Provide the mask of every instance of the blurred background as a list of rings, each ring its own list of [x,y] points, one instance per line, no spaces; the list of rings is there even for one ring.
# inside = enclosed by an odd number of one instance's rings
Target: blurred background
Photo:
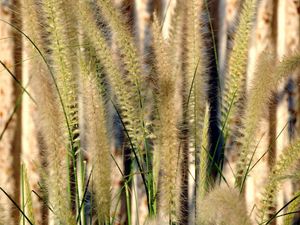
[[[39,185],[40,180],[39,167],[44,164],[41,150],[42,142],[36,123],[37,107],[28,96],[23,94],[19,82],[30,92],[30,80],[34,79],[28,72],[28,64],[30,64],[30,58],[24,49],[24,37],[11,26],[4,21],[8,22],[22,30],[22,17],[20,13],[21,0],[0,0],[0,132],[0,186],[10,194],[16,202],[20,202],[20,176],[21,164],[25,165],[28,171],[31,187],[42,196]],[[249,211],[258,200],[258,194],[262,188],[270,170],[283,149],[300,135],[300,88],[300,75],[297,71],[282,82],[266,108],[264,117],[257,134],[261,139],[260,144],[257,149],[257,156],[264,156],[260,162],[254,169],[247,183],[247,199]],[[300,0],[260,0],[257,9],[256,19],[249,45],[249,54],[247,74],[247,83],[245,87],[245,96],[250,86],[257,60],[261,53],[266,50],[275,53],[278,60],[300,50]],[[218,118],[218,98],[216,85],[223,83],[227,62],[237,22],[239,18],[242,0],[207,0],[205,6],[210,15],[204,19],[212,32],[208,32],[208,48],[210,85],[209,94],[210,104],[217,109],[212,111],[212,118]],[[146,66],[151,57],[151,22],[153,18],[153,13],[156,9],[159,14],[165,16],[164,32],[167,37],[168,24],[172,16],[172,9],[176,5],[176,0],[115,0],[114,4],[124,12],[124,17],[130,26]],[[277,208],[285,204],[300,186],[298,182],[287,181],[277,200]],[[227,148],[225,154],[224,171],[226,178],[232,182],[234,178],[229,166],[234,167],[236,157],[234,148]],[[37,195],[34,195],[34,208],[38,217],[39,224],[47,224],[48,210]],[[147,213],[147,207],[146,202],[144,205],[132,206],[134,210],[139,210],[139,218],[133,218],[134,224],[143,224]],[[13,218],[9,224],[17,224],[19,212],[11,207],[9,214]],[[0,192],[0,213],[2,206],[11,206],[10,200]],[[117,159],[122,160],[117,140],[113,150]],[[116,170],[114,186],[120,185],[121,178]],[[212,132],[218,132],[217,123],[212,122]],[[281,224],[280,218],[272,224]],[[122,218],[122,206],[119,213]]]

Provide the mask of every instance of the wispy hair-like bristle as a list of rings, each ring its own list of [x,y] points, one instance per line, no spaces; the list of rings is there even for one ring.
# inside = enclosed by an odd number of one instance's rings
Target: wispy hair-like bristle
[[[276,195],[280,189],[281,186],[284,180],[283,177],[287,176],[288,172],[292,170],[292,169],[298,161],[300,156],[299,154],[300,144],[299,140],[293,144],[285,149],[276,163],[270,174],[265,187],[262,198],[260,202],[258,213],[258,220],[263,224],[267,222],[270,208],[275,205],[276,199]]]
[[[92,181],[91,187],[95,195],[94,201],[99,223],[102,224],[108,224],[110,220],[111,192],[110,194],[111,184],[111,172],[110,168],[111,162],[109,138],[108,133],[106,119],[105,106],[103,98],[101,95],[101,90],[97,84],[99,83],[96,72],[96,66],[95,59],[88,57],[85,59],[81,56],[80,68],[81,100],[84,104],[84,117],[85,121],[81,121],[86,127],[84,131],[85,141],[86,141],[85,145],[91,159]]]
[[[113,58],[114,53],[109,46],[103,33],[99,29],[94,19],[94,14],[90,4],[86,1],[80,0],[78,6],[75,6],[78,12],[78,18],[81,24],[81,26],[84,32],[88,37],[95,48],[97,57],[100,59],[105,71],[108,75],[108,79],[111,85],[112,91],[117,98],[117,102],[114,102],[114,106],[118,106],[118,109],[126,126],[126,130],[127,130],[132,143],[135,147],[140,148],[143,146],[143,141],[145,137],[145,127],[143,121],[145,112],[141,108],[142,101],[141,97],[137,91],[137,87],[139,87],[139,82],[136,82],[136,78],[131,77],[135,74],[140,74],[137,67],[135,72],[128,77],[123,74],[122,73],[119,67],[119,62],[115,61]]]
[[[180,156],[178,152],[180,147],[178,137],[178,125],[180,117],[178,113],[179,111],[176,95],[176,81],[179,71],[178,67],[173,67],[168,55],[173,49],[169,42],[163,38],[161,31],[161,27],[157,19],[154,28],[154,51],[156,58],[157,72],[157,101],[158,99],[157,107],[158,115],[155,136],[157,137],[155,150],[154,151],[154,160],[158,160],[154,163],[159,163],[159,173],[160,177],[158,181],[158,193],[159,197],[158,214],[159,218],[167,218],[167,221],[172,222],[178,222],[180,215],[178,208],[179,195],[178,188],[178,183],[180,180],[178,176],[179,172],[179,160]]]
[[[246,205],[243,196],[239,194],[238,190],[234,189],[230,189],[226,187],[217,187],[208,194],[203,200],[201,205],[198,209],[196,213],[198,214],[198,219],[195,224],[202,225],[250,225],[252,224],[249,217],[246,209]]]
[[[231,131],[230,128],[233,122],[237,115],[237,111],[239,102],[244,96],[243,90],[244,90],[246,82],[246,72],[248,56],[248,46],[250,38],[250,34],[254,20],[256,10],[257,0],[247,0],[243,2],[242,9],[239,22],[234,38],[233,47],[232,51],[229,56],[229,61],[226,75],[225,80],[222,104],[222,125],[226,124],[224,131],[225,133],[229,132],[229,136]]]
[[[268,105],[269,100],[273,91],[277,86],[279,81],[283,78],[287,76],[293,71],[300,65],[299,57],[298,55],[285,59],[275,67],[273,66],[274,62],[274,56],[266,54],[263,54],[258,65],[253,82],[252,87],[249,92],[248,100],[246,104],[244,117],[242,121],[243,123],[243,127],[241,131],[243,135],[240,140],[241,146],[240,150],[239,159],[237,163],[236,174],[236,186],[242,189],[249,169],[251,164],[251,158],[254,153],[255,141],[255,132],[264,113],[266,105]]]

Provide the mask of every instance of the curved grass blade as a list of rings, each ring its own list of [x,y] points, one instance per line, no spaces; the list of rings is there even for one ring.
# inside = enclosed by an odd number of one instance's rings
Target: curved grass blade
[[[21,213],[23,215],[30,225],[34,225],[22,210],[18,205],[8,193],[1,187],[0,188],[0,189],[9,199]]]
[[[48,69],[54,84],[56,90],[59,98],[60,103],[62,107],[63,112],[68,130],[68,133],[72,148],[73,148],[73,142],[71,126],[70,126],[67,115],[65,106],[59,89],[53,72],[51,68],[44,55],[31,38],[26,34],[19,28],[13,24],[7,21],[0,18],[0,22],[1,21],[9,25],[13,28],[18,32],[22,34],[33,46],[36,49],[38,53],[42,58]]]
[[[46,202],[35,190],[32,190],[32,191],[45,205],[54,215],[54,211],[53,210]]]
[[[254,156],[257,150],[259,145],[265,134],[265,132],[259,140],[251,156],[251,158],[247,166],[246,173],[245,171],[245,176],[243,178],[240,190],[240,193],[242,193],[244,187],[246,182],[247,177],[250,172],[250,167],[252,162],[254,158]]]
[[[0,63],[5,69],[12,77],[20,87],[22,90],[23,91],[27,94],[32,101],[37,105],[37,103],[31,95],[22,85],[22,84],[16,77],[8,67],[0,60]]]
[[[79,207],[79,211],[77,216],[76,223],[78,223],[81,215],[81,211],[83,207],[82,207],[84,203],[85,199],[88,189],[88,188],[90,181],[93,169],[92,168],[88,178],[87,183],[85,187],[85,188],[82,200]]]
[[[260,161],[261,161],[264,156],[268,153],[272,145],[275,144],[275,143],[284,130],[287,126],[289,122],[288,121],[279,133],[275,139],[273,143],[271,143],[267,150],[263,153],[263,154],[253,165],[250,169],[249,172],[250,174],[250,172],[259,162]]]
[[[269,224],[276,218],[277,218],[279,213],[283,210],[290,204],[298,198],[300,197],[300,195],[298,195],[296,196],[289,201],[281,208],[264,224],[267,225]],[[265,223],[261,223],[263,224]]]
[[[147,181],[145,177],[143,172],[143,168],[140,163],[136,152],[135,150],[132,142],[127,129],[126,128],[125,124],[121,117],[120,113],[117,108],[113,101],[111,99],[110,101],[112,102],[114,109],[115,109],[118,116],[121,122],[124,129],[126,135],[128,139],[132,150],[136,159],[137,164],[139,169],[140,170],[144,185],[145,185],[146,191],[148,194]]]
[[[18,98],[15,106],[14,107],[13,111],[5,124],[4,128],[1,133],[0,136],[0,141],[1,141],[4,135],[4,134],[13,118],[13,117],[17,111],[21,104],[21,103],[23,92],[22,93]]]
[[[221,177],[228,187],[230,187],[230,186],[222,172],[222,168],[220,168],[220,166],[216,163],[214,163],[214,165],[218,171]],[[213,157],[212,157],[207,149],[203,147],[203,148],[207,153],[211,161],[212,159],[213,161]]]
[[[295,214],[296,214],[300,213],[300,210],[296,210],[298,211],[294,211],[281,214],[276,216],[276,218],[277,218],[290,215]]]

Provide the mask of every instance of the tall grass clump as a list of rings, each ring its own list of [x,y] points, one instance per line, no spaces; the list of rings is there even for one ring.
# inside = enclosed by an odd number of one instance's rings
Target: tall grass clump
[[[241,11],[240,20],[238,24],[236,33],[234,35],[234,40],[233,44],[232,51],[229,56],[228,66],[226,75],[225,75],[223,99],[222,108],[222,115],[221,119],[224,126],[224,133],[228,136],[232,135],[234,125],[237,121],[234,121],[239,113],[238,110],[242,106],[241,102],[243,98],[245,87],[246,77],[247,61],[248,55],[250,35],[254,23],[255,17],[257,4],[257,0],[248,0],[243,3],[241,7]],[[229,128],[232,126],[231,130]]]
[[[39,115],[40,127],[45,144],[43,152],[47,160],[47,167],[46,169],[50,176],[46,180],[47,186],[47,190],[49,197],[49,202],[55,213],[55,221],[64,221],[65,224],[72,224],[71,220],[72,216],[70,205],[70,194],[68,182],[69,178],[68,173],[68,153],[67,146],[69,145],[68,141],[66,119],[64,116],[63,109],[64,105],[60,103],[60,99],[61,93],[57,91],[56,77],[50,75],[50,65],[45,65],[41,57],[31,45],[29,51],[31,51],[34,58],[33,63],[34,66],[30,67],[30,71],[36,75],[32,82],[32,87],[34,88],[36,101],[39,106]],[[25,28],[32,36],[32,41],[41,47],[40,53],[45,57],[47,53],[45,52],[42,35],[43,31],[41,26],[38,22],[38,14],[36,10],[39,8],[39,5],[35,5],[31,2],[24,3],[24,11],[29,13],[32,18],[29,17],[31,26],[29,26],[29,21]]]
[[[158,207],[159,213],[163,219],[170,222],[170,223],[178,221],[177,215],[179,207],[178,203],[179,201],[178,178],[176,175],[179,171],[179,156],[178,151],[180,147],[178,137],[179,133],[178,124],[180,117],[177,113],[177,110],[180,104],[176,101],[176,86],[177,88],[176,78],[178,75],[179,67],[172,67],[169,60],[171,55],[174,51],[175,45],[170,41],[164,39],[161,33],[163,24],[159,24],[159,20],[156,20],[153,28],[156,34],[154,38],[155,47],[154,50],[156,58],[157,80],[158,91],[157,94],[157,120],[156,129],[153,133],[157,135],[154,156],[155,162],[158,166],[156,178],[157,178],[159,201]],[[175,53],[173,56],[176,57]]]
[[[277,65],[277,67],[272,66],[274,62],[274,56],[266,54],[262,56],[262,58],[258,66],[253,83],[248,95],[248,99],[245,108],[244,122],[243,120],[244,128],[240,131],[244,134],[240,142],[242,146],[240,150],[240,158],[237,165],[237,170],[236,185],[242,189],[248,172],[252,163],[251,157],[253,158],[255,147],[255,131],[264,112],[265,112],[266,108],[265,108],[270,98],[272,93],[277,86],[280,81],[286,76],[295,70],[299,65],[299,59],[297,55],[292,58],[285,59]],[[264,76],[259,76],[260,74],[264,74]]]
[[[82,100],[84,103],[84,120],[83,122],[86,127],[83,134],[86,141],[86,151],[88,151],[91,162],[91,167],[92,177],[91,186],[96,188],[92,190],[95,194],[94,204],[98,207],[97,214],[99,223],[109,223],[110,219],[111,193],[110,192],[111,185],[110,168],[110,160],[111,162],[109,139],[109,133],[106,126],[106,117],[105,103],[97,84],[98,82],[96,72],[97,72],[96,63],[94,58],[90,58],[86,61],[82,60],[80,63],[81,78],[80,76],[80,91],[82,94]],[[84,195],[85,185],[83,182],[83,193]],[[91,54],[87,53],[86,57],[90,57]],[[89,61],[89,65],[85,63]],[[93,122],[98,120],[98,123]],[[82,200],[85,200],[82,195]]]
[[[209,193],[203,200],[203,204],[200,206],[199,211],[197,224],[211,225],[216,224],[214,225],[229,224],[233,225],[237,224],[250,225],[251,223],[246,207],[243,197],[239,194],[238,190],[234,189],[222,188],[218,187]]]
[[[269,101],[279,82],[300,66],[299,52],[277,63],[272,53],[265,53],[261,55],[250,90],[246,96],[245,87],[250,35],[254,24],[258,0],[245,0],[242,5],[241,16],[238,22],[223,88],[215,88],[222,114],[219,119],[222,123],[219,136],[212,136],[210,112],[214,109],[207,93],[210,88],[209,46],[211,34],[210,17],[206,2],[201,0],[178,0],[172,9],[167,6],[166,13],[171,13],[170,24],[166,24],[167,15],[154,12],[151,22],[151,52],[146,56],[140,55],[132,29],[123,17],[123,13],[110,0],[22,0],[22,11],[24,26],[23,30],[11,24],[15,30],[23,35],[26,52],[32,57],[30,67],[32,92],[38,108],[38,128],[41,134],[41,154],[44,161],[41,168],[43,201],[48,209],[48,224],[80,225],[95,224],[149,224],[246,225],[253,224],[244,193],[247,180],[257,162],[253,162],[257,140],[256,132],[267,108]],[[260,203],[256,217],[258,224],[268,224],[272,219],[269,210],[275,203],[276,194],[285,178],[295,173],[294,166],[299,159],[299,140],[285,150],[270,173]],[[237,141],[237,163],[234,171],[235,183],[232,188],[222,172],[222,162],[215,159],[224,157],[224,149],[232,147],[228,139]],[[28,179],[29,174],[24,168],[21,173],[22,194],[21,221],[36,224],[32,209]],[[139,212],[143,203],[147,210],[147,218],[140,223]],[[123,179],[118,182],[112,174],[115,167]],[[143,57],[150,57],[151,65],[143,65]],[[142,193],[146,202],[138,201],[141,197],[136,198],[137,193]],[[135,185],[136,177],[142,180],[142,186]],[[122,142],[115,154],[116,140]],[[163,35],[163,29],[168,25],[168,35]],[[134,212],[132,204],[135,200],[138,209]],[[116,123],[121,124],[121,128],[109,126]],[[113,191],[116,181],[120,187]],[[289,211],[293,211],[297,206],[291,205]],[[286,224],[293,220],[287,217]],[[145,67],[150,67],[150,71],[145,71]],[[122,133],[119,138],[114,133]],[[213,150],[212,146],[221,146]],[[224,135],[224,146],[221,141]]]

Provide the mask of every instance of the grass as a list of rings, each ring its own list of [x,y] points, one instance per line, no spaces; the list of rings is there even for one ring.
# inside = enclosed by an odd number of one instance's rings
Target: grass
[[[31,59],[29,71],[33,76],[29,92],[4,63],[0,62],[7,72],[38,107],[38,128],[44,141],[41,151],[46,164],[41,168],[41,177],[45,181],[42,200],[49,210],[47,219],[53,224],[83,225],[92,224],[133,224],[135,219],[141,213],[142,199],[146,201],[147,212],[145,224],[220,224],[224,225],[253,224],[248,212],[244,195],[247,179],[259,161],[253,162],[259,140],[255,134],[268,103],[279,82],[300,66],[300,53],[277,62],[271,53],[264,53],[259,60],[252,86],[247,96],[243,98],[246,81],[246,70],[250,36],[256,11],[256,0],[245,0],[229,60],[224,89],[218,88],[221,112],[219,128],[221,134],[210,139],[211,107],[207,92],[209,87],[208,49],[205,45],[207,37],[205,28],[212,29],[211,19],[207,10],[207,1],[179,0],[173,9],[169,4],[168,9],[172,14],[168,37],[163,36],[162,29],[166,22],[165,15],[154,14],[152,22],[152,52],[148,52],[151,63],[145,65],[129,26],[122,20],[122,13],[107,0],[88,1],[84,0],[46,0],[39,2],[32,0],[23,0],[22,9],[23,28],[4,20],[0,20],[22,35],[25,48]],[[270,224],[284,209],[288,207],[286,225],[293,219],[291,214],[297,211],[298,195],[272,216],[270,210],[275,204],[276,194],[286,176],[297,173],[294,168],[299,158],[299,140],[284,151],[272,170],[266,184],[256,216],[257,224]],[[16,201],[1,187],[3,194],[8,197],[20,212],[20,224],[39,224],[33,210],[33,193],[37,193],[30,185],[30,171],[21,165],[21,201]],[[238,117],[242,118],[238,130],[240,134],[237,161],[234,171],[235,185],[231,186],[222,172],[224,151],[229,145],[228,140],[233,137],[236,126],[233,121]],[[214,53],[216,58],[215,39],[212,34]],[[242,103],[245,110],[242,114],[238,109]],[[114,154],[113,148],[117,148],[121,154]],[[113,187],[113,182],[119,182],[119,188]],[[21,96],[11,117],[20,104]],[[136,186],[139,178],[143,186]],[[209,21],[199,20],[200,15]],[[119,178],[112,173],[117,170]],[[134,201],[138,209],[133,210]],[[1,139],[8,124],[1,133]],[[9,224],[9,220],[2,223]]]

